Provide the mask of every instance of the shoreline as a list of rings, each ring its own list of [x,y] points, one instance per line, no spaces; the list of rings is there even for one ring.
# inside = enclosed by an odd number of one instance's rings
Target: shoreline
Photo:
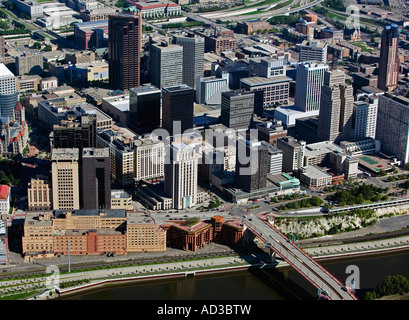
[[[172,273],[154,275],[150,275],[134,277],[129,277],[117,279],[105,279],[92,283],[90,283],[59,291],[61,292],[57,299],[62,296],[64,297],[100,288],[111,285],[117,285],[121,283],[126,284],[148,281],[163,280],[179,278],[183,278],[184,279],[190,276],[203,275],[219,274],[236,272],[248,270],[252,268],[274,268],[278,269],[290,267],[288,263],[282,260],[277,263],[261,264],[253,264],[238,266],[216,268],[205,270],[195,270]],[[328,256],[319,256],[313,257],[317,262],[322,261],[334,261],[338,260],[360,258],[364,256],[379,256],[383,254],[390,254],[409,251],[409,246],[401,246],[403,247],[388,249],[389,248],[372,250],[364,252],[348,253],[336,254]]]

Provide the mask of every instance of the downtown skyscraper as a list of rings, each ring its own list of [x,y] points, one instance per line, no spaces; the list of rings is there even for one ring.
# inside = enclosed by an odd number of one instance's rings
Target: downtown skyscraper
[[[344,140],[350,139],[352,134],[352,120],[354,98],[353,97],[353,89],[351,85],[345,83],[345,71],[337,70],[333,70],[331,71],[326,71],[324,77],[324,85],[321,92],[321,101],[319,115],[318,131],[317,136],[320,141],[331,141],[338,143]]]
[[[378,88],[382,90],[390,92],[394,90],[398,86],[399,64],[398,48],[399,40],[399,32],[397,24],[392,24],[385,27],[382,33],[379,65],[378,82]]]
[[[317,115],[320,107],[321,95],[321,90],[324,83],[324,74],[327,69],[328,71],[328,65],[321,63],[317,63],[305,62],[297,65],[296,83],[295,94],[295,107],[299,110],[305,112],[316,111]]]
[[[187,36],[179,35],[175,35],[173,38],[173,43],[179,45],[183,47],[183,67],[182,82],[187,85],[195,89],[197,76],[202,76],[204,69],[204,38],[198,36],[190,32]]]
[[[110,87],[113,89],[117,89],[124,90],[140,86],[140,69],[142,28],[142,18],[140,13],[136,13],[132,14],[122,14],[110,15],[108,22],[109,42],[108,49],[109,77]]]

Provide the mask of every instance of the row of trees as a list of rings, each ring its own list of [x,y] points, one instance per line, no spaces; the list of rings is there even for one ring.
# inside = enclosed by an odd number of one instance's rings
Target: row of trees
[[[205,23],[201,21],[192,21],[190,22],[186,22],[172,23],[164,24],[160,27],[163,29],[184,28],[188,28],[197,26],[201,26]]]
[[[389,197],[383,193],[388,193],[389,188],[376,187],[377,186],[363,184],[357,187],[349,189],[345,189],[338,191],[332,195],[329,195],[326,199],[337,202],[339,206],[359,204],[363,204],[366,201],[376,202],[379,201],[386,201]]]
[[[284,205],[280,205],[277,210],[288,210],[304,208],[312,207],[316,207],[321,205],[325,202],[322,199],[317,196],[311,196],[313,197],[303,199],[298,201],[291,202]]]

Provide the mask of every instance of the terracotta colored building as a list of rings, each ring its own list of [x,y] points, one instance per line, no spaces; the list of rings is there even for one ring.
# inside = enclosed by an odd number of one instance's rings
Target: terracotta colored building
[[[316,26],[318,23],[318,16],[314,14],[306,14],[304,17],[304,19],[308,22],[313,22]]]
[[[180,222],[167,225],[162,225],[163,229],[167,230],[167,246],[179,248],[188,251],[195,251],[200,248],[207,244],[211,243],[213,239],[213,228],[211,224],[202,221],[191,227],[187,226],[184,221],[180,221]]]

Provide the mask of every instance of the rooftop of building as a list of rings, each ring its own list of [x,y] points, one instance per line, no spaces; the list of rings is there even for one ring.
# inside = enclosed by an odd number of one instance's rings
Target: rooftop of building
[[[75,148],[54,148],[52,151],[52,158],[50,158],[54,161],[59,160],[78,160],[79,158],[79,149]]]
[[[194,89],[185,84],[181,84],[183,85],[178,85],[165,87],[161,88],[163,89],[163,92],[181,92],[189,90],[193,90]]]
[[[94,233],[98,235],[122,235],[123,231],[122,230],[110,229],[106,228],[108,229],[72,229],[56,230],[54,234],[54,236],[77,236],[84,235],[92,233]]]
[[[286,136],[288,137],[284,137],[278,140],[279,141],[285,142],[286,144],[291,146],[294,147],[300,147],[302,141],[300,141],[291,136]]]
[[[332,176],[321,169],[315,166],[306,166],[302,168],[301,171],[303,175],[307,176],[312,179],[321,179],[330,177]]]
[[[38,212],[26,212],[26,214],[24,224],[28,226],[35,226],[33,225],[40,226],[46,226],[51,227],[52,225],[52,221],[50,213]]]
[[[107,148],[83,148],[82,153],[82,157],[85,158],[91,158],[95,157],[101,158],[101,157],[105,158],[109,158],[110,154],[109,153],[109,149]]]
[[[94,28],[104,26],[108,26],[108,20],[99,20],[97,21],[91,21],[79,23],[74,24],[74,28],[83,29],[90,28]]]
[[[145,1],[135,2],[133,4],[138,7],[141,7],[142,9],[146,9],[150,8],[166,6],[177,6],[179,5],[175,3],[170,1],[162,0],[149,0]]]
[[[155,220],[146,214],[142,212],[128,212],[127,215],[127,224],[130,225],[156,225]]]
[[[70,213],[72,217],[73,216],[97,216],[105,218],[126,218],[126,210],[124,209],[80,209],[76,210],[69,211],[65,210],[55,210],[55,217],[58,218],[65,218],[67,213]]]
[[[195,225],[189,226],[185,223],[187,222],[170,222],[171,224],[173,226],[188,232],[196,232],[210,225],[210,223],[205,221],[201,221],[199,220]],[[167,225],[169,222],[166,222]]]
[[[326,42],[317,40],[309,41],[311,40],[305,40],[300,44],[298,44],[302,47],[317,48],[324,48],[327,44]]]
[[[304,153],[305,158],[306,157],[311,158],[324,154],[331,152],[343,152],[343,149],[337,145],[330,141],[322,141],[324,142],[319,142],[306,145]]]
[[[240,81],[250,86],[268,85],[278,83],[284,82],[288,82],[292,81],[292,78],[285,76],[277,76],[269,78],[257,76],[253,77],[242,78]]]
[[[271,175],[273,174],[267,174],[267,180],[271,183],[278,186],[282,186],[286,184],[299,184],[299,180],[296,178],[286,173],[283,173],[279,174]]]
[[[130,197],[129,193],[124,190],[118,189],[113,189],[115,190],[111,190],[111,199],[128,199]]]
[[[116,96],[106,97],[101,100],[108,102],[112,107],[113,107],[122,112],[129,112],[130,108],[130,96],[129,94],[125,94],[125,95]]]
[[[0,63],[0,78],[6,78],[15,77],[15,75],[2,63]]]
[[[131,93],[139,95],[143,94],[147,94],[155,92],[161,92],[161,90],[155,86],[151,85],[144,85],[134,88],[130,88],[129,91]]]
[[[10,187],[6,185],[0,185],[0,200],[4,200],[8,199],[8,198],[10,194]]]

